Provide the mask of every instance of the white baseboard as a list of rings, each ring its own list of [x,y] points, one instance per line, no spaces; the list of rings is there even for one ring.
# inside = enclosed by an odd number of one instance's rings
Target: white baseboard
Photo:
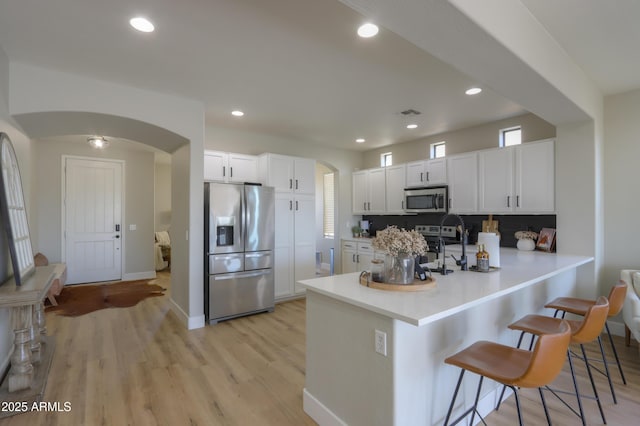
[[[613,335],[620,336],[624,336],[625,334],[625,326],[624,322],[620,322],[608,321],[608,325],[610,330]]]
[[[303,392],[303,410],[317,423],[321,426],[345,426],[348,424],[344,422],[312,395],[304,387]]]
[[[171,309],[176,315],[181,322],[186,326],[188,330],[191,330],[204,327],[205,325],[205,316],[201,315],[192,317],[188,316],[180,306],[170,297]]]
[[[321,426],[346,426],[347,424],[328,408],[323,404],[304,388],[303,391],[303,410],[317,423]],[[499,386],[479,400],[477,410],[483,418],[487,416],[494,410],[503,386]],[[514,393],[507,387],[503,401],[510,397]],[[476,415],[474,419],[474,425],[481,423],[481,419]],[[455,411],[452,417],[456,418]]]
[[[152,279],[156,278],[156,272],[154,271],[145,271],[143,272],[131,273],[123,274],[122,279],[122,281],[131,281],[135,280]]]

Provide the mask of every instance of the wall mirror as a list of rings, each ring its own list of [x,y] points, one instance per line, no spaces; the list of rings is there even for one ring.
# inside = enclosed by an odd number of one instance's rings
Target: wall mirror
[[[12,266],[16,285],[21,285],[23,280],[35,271],[35,267],[27,217],[20,175],[17,160],[13,146],[8,136],[4,133],[0,133],[0,161],[1,165],[0,184],[0,213],[9,245]]]

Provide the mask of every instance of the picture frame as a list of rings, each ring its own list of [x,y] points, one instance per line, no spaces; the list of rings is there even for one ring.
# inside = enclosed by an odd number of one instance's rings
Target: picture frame
[[[549,252],[553,252],[555,249],[556,229],[552,228],[542,228],[539,234],[536,245],[536,249],[542,251]]]

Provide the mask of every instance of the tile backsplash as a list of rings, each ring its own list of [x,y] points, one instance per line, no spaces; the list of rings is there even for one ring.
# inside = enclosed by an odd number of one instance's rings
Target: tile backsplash
[[[529,230],[538,232],[543,228],[556,228],[556,215],[494,215],[492,219],[499,222],[498,229],[501,235],[500,245],[504,247],[516,247],[517,240],[514,235],[516,231],[525,230]],[[390,215],[364,215],[362,218],[370,221],[370,234],[375,237],[375,231],[382,229],[389,225],[395,225],[400,228],[413,229],[417,225],[439,225],[444,215],[442,214],[419,214],[417,215],[400,215],[396,216]],[[475,244],[477,240],[477,233],[481,231],[482,221],[488,219],[488,215],[460,215],[465,223],[465,227],[469,230],[469,244]],[[445,225],[455,225],[456,221],[451,218],[446,221]]]

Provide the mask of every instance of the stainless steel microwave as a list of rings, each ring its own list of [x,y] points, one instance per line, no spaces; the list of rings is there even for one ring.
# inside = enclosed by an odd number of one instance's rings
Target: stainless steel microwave
[[[448,204],[448,186],[431,186],[433,187],[413,188],[408,188],[404,190],[404,211],[408,213],[446,213]]]

